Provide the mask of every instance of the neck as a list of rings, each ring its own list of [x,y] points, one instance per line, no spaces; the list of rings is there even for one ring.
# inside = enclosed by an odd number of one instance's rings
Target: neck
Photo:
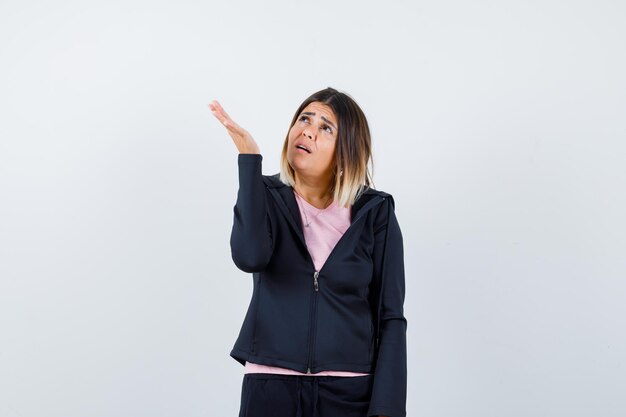
[[[315,178],[310,178],[295,174],[295,184],[294,188],[296,192],[311,204],[319,208],[324,208],[328,206],[332,200],[332,194],[329,192],[331,183],[329,179]]]

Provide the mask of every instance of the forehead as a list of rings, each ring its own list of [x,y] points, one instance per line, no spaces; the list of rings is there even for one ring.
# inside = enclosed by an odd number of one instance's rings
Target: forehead
[[[318,102],[312,102],[307,105],[301,112],[312,112],[316,113],[316,117],[324,116],[332,122],[335,123],[336,119],[335,115],[332,109],[328,106],[322,103]]]

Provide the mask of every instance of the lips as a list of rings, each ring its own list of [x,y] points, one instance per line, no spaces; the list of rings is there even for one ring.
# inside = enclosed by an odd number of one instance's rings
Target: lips
[[[301,149],[305,151],[310,154],[311,153],[312,153],[311,149],[303,143],[301,142],[297,142],[295,145],[295,146],[297,149]]]

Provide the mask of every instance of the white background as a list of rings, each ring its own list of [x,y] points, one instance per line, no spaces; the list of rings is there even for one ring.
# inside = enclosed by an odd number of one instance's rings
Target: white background
[[[229,356],[251,296],[251,276],[237,269],[230,258],[229,238],[237,187],[237,149],[206,105],[214,98],[260,143],[264,174],[278,173],[278,157],[294,111],[309,94],[329,86],[350,94],[366,112],[373,134],[376,188],[392,193],[405,243],[409,361],[408,417],[609,417],[626,415],[626,81],[626,4],[621,1],[345,1],[91,1],[1,1],[0,17],[0,417],[188,417],[237,416],[243,367]]]

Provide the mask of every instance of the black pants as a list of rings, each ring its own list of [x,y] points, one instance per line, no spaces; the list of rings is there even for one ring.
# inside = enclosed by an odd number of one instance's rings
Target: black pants
[[[256,373],[247,373],[243,379],[239,417],[366,417],[371,396],[373,375],[345,377],[337,376],[309,376]]]

